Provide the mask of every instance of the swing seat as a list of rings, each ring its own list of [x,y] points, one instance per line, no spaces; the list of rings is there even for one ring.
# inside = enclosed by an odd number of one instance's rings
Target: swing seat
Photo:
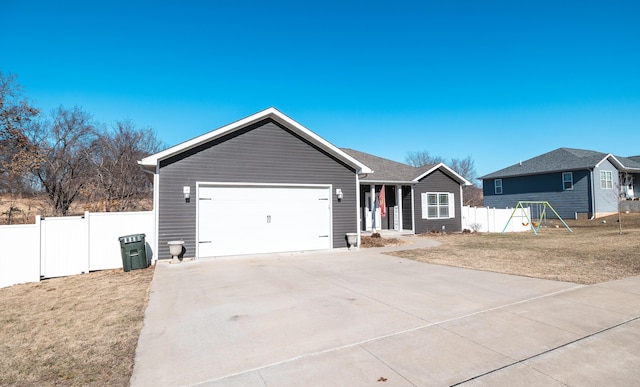
[[[530,224],[528,223],[524,223],[523,221],[522,225],[525,227],[526,227]]]

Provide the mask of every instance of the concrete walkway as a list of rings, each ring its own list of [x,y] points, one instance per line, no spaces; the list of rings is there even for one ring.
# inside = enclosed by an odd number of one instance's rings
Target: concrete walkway
[[[449,385],[570,386],[637,385],[640,378],[640,276],[588,287],[587,286],[427,264],[379,254],[386,248],[186,261],[180,264],[158,263],[152,285],[152,292],[139,342],[131,382],[133,386],[369,386],[444,386]],[[423,238],[413,238],[413,248],[434,242]]]

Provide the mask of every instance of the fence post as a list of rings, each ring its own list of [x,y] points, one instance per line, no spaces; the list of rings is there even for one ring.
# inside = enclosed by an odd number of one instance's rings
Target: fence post
[[[42,277],[42,232],[41,219],[41,215],[35,215],[35,228],[37,236],[36,241],[37,245],[38,257],[37,256],[38,262],[38,282]]]
[[[90,214],[92,214],[88,211],[84,211],[84,219],[86,223],[87,251],[86,250],[87,259],[87,270],[86,274],[90,272],[91,264],[91,243]]]

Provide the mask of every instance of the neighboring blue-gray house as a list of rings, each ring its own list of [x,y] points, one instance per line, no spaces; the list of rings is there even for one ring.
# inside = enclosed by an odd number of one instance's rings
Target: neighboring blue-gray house
[[[384,228],[422,232],[445,227],[446,231],[460,231],[461,184],[468,183],[443,164],[418,169],[394,162],[393,167],[387,170],[377,157],[375,166],[383,168],[375,171],[358,157],[363,154],[339,149],[273,107],[145,158],[138,163],[154,177],[154,207],[157,239],[153,247],[159,258],[169,258],[168,241],[184,240],[185,256],[204,257],[342,248],[347,246],[346,233],[360,233],[368,227],[364,208],[371,210],[372,201],[366,196],[372,194],[376,199],[381,186],[385,185],[387,216],[378,222],[377,229]]]
[[[548,201],[561,217],[569,218],[582,217],[598,217],[617,213],[619,199],[637,200],[640,189],[640,156],[628,157],[621,157],[595,151],[567,148],[560,148],[481,177],[483,184],[484,203],[485,207],[508,208],[515,207],[518,201]]]

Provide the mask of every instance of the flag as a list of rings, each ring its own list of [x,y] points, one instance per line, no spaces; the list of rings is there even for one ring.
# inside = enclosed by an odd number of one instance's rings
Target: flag
[[[379,205],[380,209],[381,217],[385,217],[386,215],[386,209],[385,190],[385,185],[382,185],[381,192],[380,190],[379,197]]]

